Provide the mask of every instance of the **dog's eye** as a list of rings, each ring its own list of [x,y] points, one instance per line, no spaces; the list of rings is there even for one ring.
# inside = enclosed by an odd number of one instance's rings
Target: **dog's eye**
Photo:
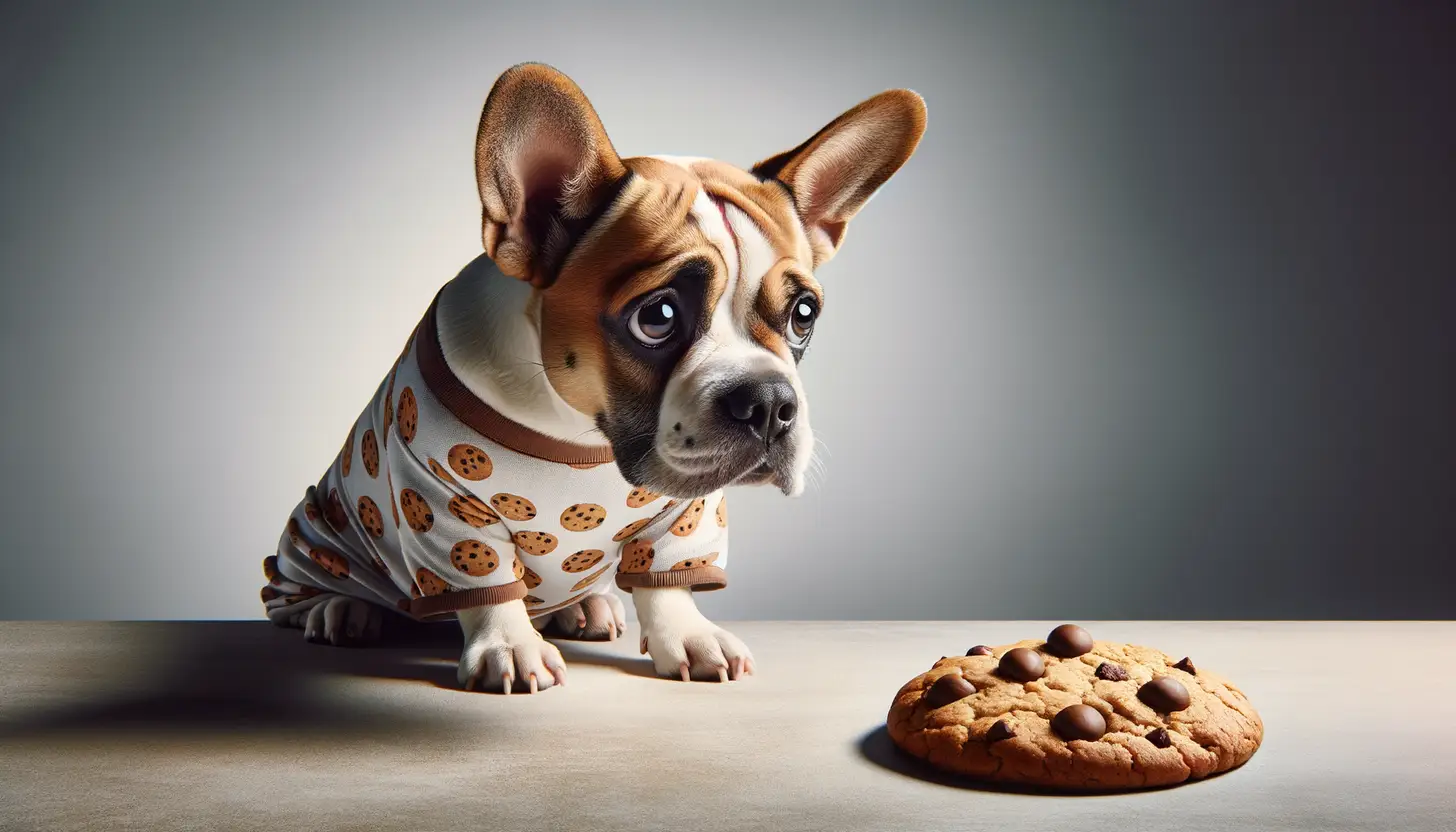
[[[790,316],[789,339],[794,346],[801,346],[807,342],[818,314],[817,304],[812,295],[806,294],[794,301]]]
[[[668,340],[675,330],[681,317],[677,308],[670,299],[665,297],[650,301],[637,309],[629,320],[629,330],[634,337],[646,346],[657,346]]]

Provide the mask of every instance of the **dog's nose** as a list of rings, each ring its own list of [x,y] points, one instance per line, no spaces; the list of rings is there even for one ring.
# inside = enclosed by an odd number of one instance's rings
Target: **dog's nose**
[[[729,390],[721,399],[722,408],[731,421],[745,425],[768,446],[785,437],[790,429],[797,411],[797,398],[793,386],[781,375],[746,380]]]

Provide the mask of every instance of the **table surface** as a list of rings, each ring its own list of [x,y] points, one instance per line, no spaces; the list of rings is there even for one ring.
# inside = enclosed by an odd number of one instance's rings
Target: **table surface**
[[[636,630],[611,645],[559,642],[570,666],[568,686],[533,696],[468,693],[456,689],[453,666],[461,639],[452,624],[402,635],[383,648],[349,649],[305,644],[300,634],[261,622],[0,622],[0,829],[272,829],[749,830],[1148,829],[1451,830],[1456,806],[1456,622],[1082,622],[1099,639],[1140,643],[1183,655],[1240,683],[1266,722],[1265,744],[1245,767],[1202,782],[1153,792],[1091,796],[1061,796],[969,787],[938,777],[897,752],[884,732],[884,717],[896,689],[944,655],[1043,635],[1059,622],[742,622],[726,625],[751,645],[758,675],[728,685],[659,680],[636,650]]]

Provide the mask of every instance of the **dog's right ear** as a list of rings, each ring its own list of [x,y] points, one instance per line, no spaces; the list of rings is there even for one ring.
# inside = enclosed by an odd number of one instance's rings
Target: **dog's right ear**
[[[523,63],[510,68],[497,79],[484,105],[477,136],[476,173],[483,210],[483,239],[485,251],[503,272],[543,288],[551,283],[571,242],[583,224],[613,197],[628,175],[592,106],[577,85],[560,71],[540,63]]]

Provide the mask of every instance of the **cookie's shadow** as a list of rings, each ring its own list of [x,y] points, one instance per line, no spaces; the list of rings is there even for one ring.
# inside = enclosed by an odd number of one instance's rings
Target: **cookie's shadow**
[[[1139,794],[1166,790],[1175,786],[1144,788],[1133,791],[1112,789],[1100,790],[1070,789],[977,781],[935,768],[925,761],[901,750],[890,737],[886,726],[882,724],[864,735],[855,745],[863,758],[880,767],[910,778],[958,789],[972,791],[1044,797],[1079,798],[1106,797],[1129,797]]]

